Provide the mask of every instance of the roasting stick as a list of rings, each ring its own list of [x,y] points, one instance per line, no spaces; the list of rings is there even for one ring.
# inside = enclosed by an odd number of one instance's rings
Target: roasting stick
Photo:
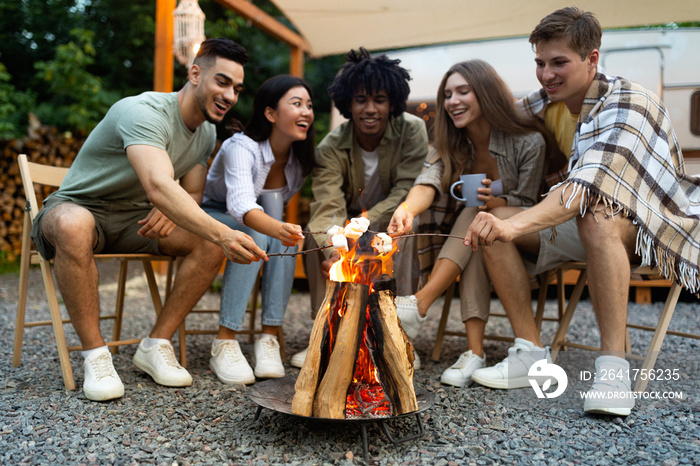
[[[268,257],[281,256],[294,256],[322,250],[333,247],[331,244],[326,246],[320,247],[304,250],[294,252],[272,253],[268,254]],[[392,237],[392,239],[399,239],[408,237],[427,236],[449,237],[454,238],[461,239],[465,239],[461,236],[451,235],[450,234],[428,233],[411,233]],[[321,234],[326,232],[314,232],[308,233],[306,234]],[[367,230],[373,233],[378,233],[369,230]]]

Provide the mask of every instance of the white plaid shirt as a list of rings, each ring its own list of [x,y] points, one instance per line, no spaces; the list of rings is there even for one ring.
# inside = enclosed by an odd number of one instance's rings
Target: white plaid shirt
[[[240,224],[244,224],[243,218],[248,211],[255,209],[264,210],[256,201],[262,191],[271,167],[275,160],[268,140],[257,142],[242,133],[237,133],[223,142],[219,151],[214,159],[208,172],[204,192],[203,202],[210,200],[226,204],[227,210]],[[300,163],[291,153],[284,170],[287,183],[282,192],[285,204],[300,189],[304,180]]]

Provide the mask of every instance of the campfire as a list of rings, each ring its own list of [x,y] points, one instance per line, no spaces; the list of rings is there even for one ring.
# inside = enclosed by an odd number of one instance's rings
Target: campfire
[[[400,326],[394,303],[396,285],[392,275],[392,256],[397,247],[386,234],[367,231],[368,220],[361,218],[351,220],[345,228],[335,226],[328,231],[329,240],[341,254],[341,259],[332,266],[324,301],[318,313],[312,329],[307,357],[295,384],[295,393],[292,403],[292,412],[298,415],[332,419],[366,419],[388,417],[415,412],[418,408],[413,382],[413,348]]]

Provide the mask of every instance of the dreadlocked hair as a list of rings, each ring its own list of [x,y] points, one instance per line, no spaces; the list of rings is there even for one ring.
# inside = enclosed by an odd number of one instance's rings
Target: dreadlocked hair
[[[346,63],[340,69],[328,91],[336,107],[345,118],[351,119],[350,107],[353,98],[358,92],[363,91],[370,94],[380,91],[386,91],[392,109],[391,116],[396,117],[402,114],[406,108],[406,102],[410,90],[408,82],[411,78],[407,70],[399,66],[400,60],[393,60],[384,55],[373,57],[364,47],[360,47],[359,51],[351,50],[345,56]]]

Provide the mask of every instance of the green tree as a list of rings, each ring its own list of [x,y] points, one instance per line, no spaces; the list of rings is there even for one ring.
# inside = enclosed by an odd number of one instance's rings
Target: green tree
[[[76,0],[0,0],[0,61],[5,64],[16,88],[23,91],[31,88],[37,90],[39,99],[44,101],[48,96],[40,90],[40,86],[34,78],[34,62],[49,60],[53,57],[56,46],[70,41],[70,31],[79,26],[82,20],[79,9],[76,5]]]
[[[89,72],[102,78],[103,88],[118,91],[121,96],[135,95],[152,89],[153,83],[155,39],[155,0],[90,0],[85,6],[82,27],[91,30],[95,33],[93,44],[98,53],[93,64],[88,67]]]
[[[16,90],[14,86],[10,83],[11,77],[3,63],[0,63],[0,140],[9,139],[20,137],[26,132],[27,120],[27,114],[35,103],[32,94]]]
[[[109,104],[119,98],[152,90],[156,0],[0,0],[0,62],[5,63],[11,80],[2,81],[4,87],[25,97],[34,95],[41,106],[34,111],[44,124],[57,124],[61,129],[88,130],[101,119]],[[246,90],[222,127],[234,119],[245,122],[251,113],[254,94],[265,79],[289,71],[289,50],[286,45],[267,35],[214,0],[198,0],[206,15],[205,32],[208,37],[228,37],[244,45],[250,53],[251,61],[246,68]],[[330,105],[326,89],[343,60],[339,56],[307,61],[305,78],[313,86],[318,134],[323,136]],[[270,0],[253,0],[256,5],[287,26],[294,28]],[[26,109],[20,109],[14,101],[12,111],[7,97],[0,102],[6,115],[11,109],[16,122],[18,115],[26,122]],[[175,69],[175,91],[186,83],[186,68],[178,63]],[[92,36],[70,34],[75,29],[92,32]],[[221,129],[219,135],[224,137],[228,131]]]
[[[92,42],[94,32],[76,28],[71,33],[75,40],[55,48],[56,55],[53,60],[36,62],[37,76],[47,84],[47,90],[52,97],[51,101],[40,103],[36,110],[36,114],[43,123],[53,125],[62,129],[72,129],[87,133],[93,128],[119,96],[116,92],[103,90],[100,78],[88,72],[87,67],[93,63],[96,52]]]

